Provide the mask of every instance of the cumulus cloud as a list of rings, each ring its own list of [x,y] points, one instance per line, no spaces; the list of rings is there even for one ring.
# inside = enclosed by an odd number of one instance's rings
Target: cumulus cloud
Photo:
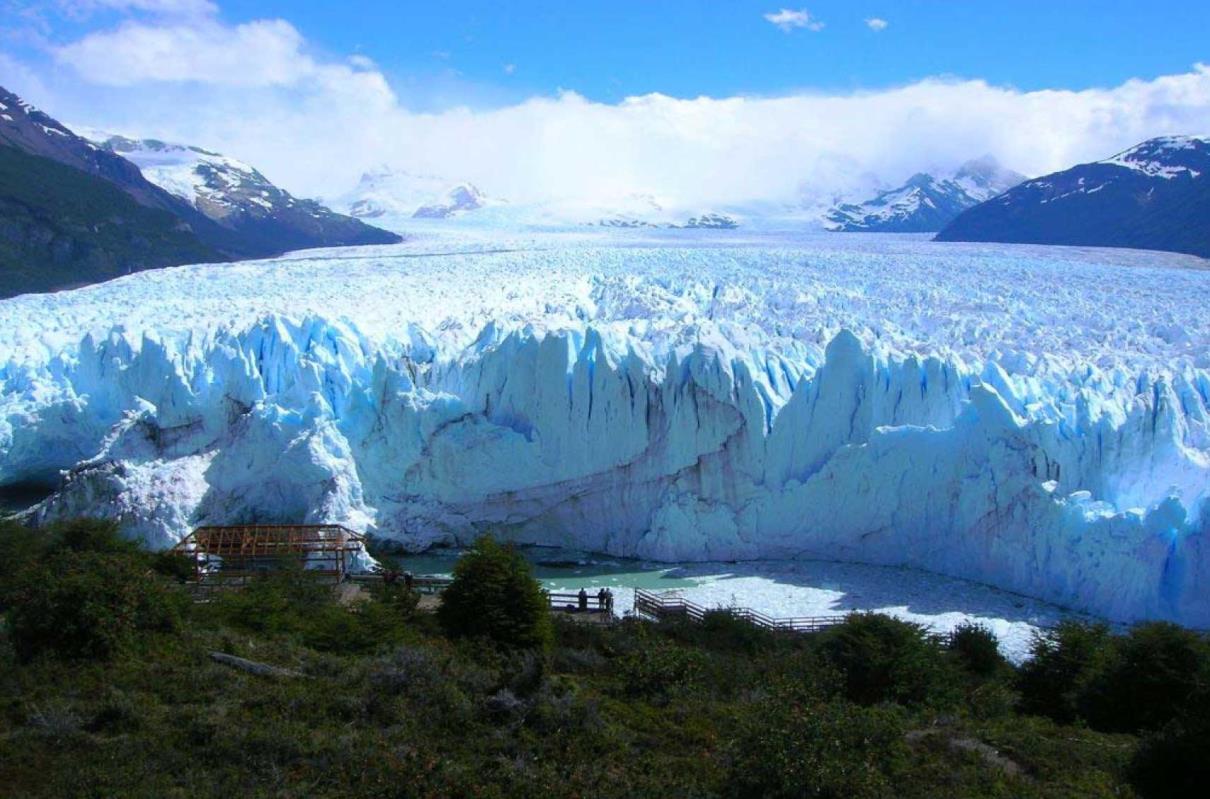
[[[890,24],[884,19],[875,17],[873,18],[869,18],[865,20],[867,26],[872,30],[876,32],[880,32],[886,29]]]
[[[1021,91],[976,80],[932,79],[876,91],[832,93],[806,92],[774,97],[678,98],[654,94],[601,104],[570,91],[487,109],[464,107],[422,113],[408,107],[366,55],[326,59],[312,52],[298,30],[283,20],[258,20],[232,26],[212,15],[189,20],[129,21],[57,48],[55,57],[75,70],[74,86],[55,86],[53,113],[68,121],[204,146],[246,160],[292,191],[331,198],[354,185],[360,173],[385,163],[413,172],[474,181],[492,194],[520,202],[557,198],[594,199],[650,192],[668,203],[706,206],[757,202],[793,204],[866,191],[875,180],[893,184],[920,170],[953,168],[966,159],[990,153],[1009,167],[1028,174],[1040,174],[1109,155],[1146,138],[1160,134],[1210,131],[1210,67],[1197,65],[1185,73],[1080,91]]]
[[[229,27],[209,18],[198,21],[161,24],[128,21],[115,29],[91,34],[78,41],[55,49],[55,56],[94,83],[121,86],[157,81],[188,81],[235,86],[290,85],[312,75],[320,67],[302,52],[303,36],[284,19],[260,20]]]
[[[824,23],[814,19],[808,11],[804,9],[793,10],[783,8],[775,12],[770,12],[763,15],[765,20],[776,26],[784,32],[789,33],[796,29],[806,29],[812,31],[821,31],[824,27]]]

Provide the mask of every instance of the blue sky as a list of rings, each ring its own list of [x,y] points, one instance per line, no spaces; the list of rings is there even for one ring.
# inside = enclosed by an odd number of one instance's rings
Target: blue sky
[[[277,16],[288,18],[312,40],[334,52],[365,52],[399,83],[421,75],[433,80],[452,70],[468,81],[520,94],[569,89],[604,102],[653,91],[683,97],[782,92],[806,88],[825,90],[879,88],[943,74],[980,78],[1025,89],[1109,87],[1132,77],[1149,77],[1181,71],[1196,62],[1210,60],[1210,2],[1160,0],[1153,2],[1066,0],[909,0],[874,2],[835,0],[810,4],[692,0],[588,2],[304,2],[242,2],[223,4],[231,19]],[[763,17],[783,9],[804,10],[825,25],[820,31],[796,27],[785,33]],[[886,21],[885,29],[875,32],[866,23],[872,18]]]
[[[781,3],[717,0],[578,2],[334,2],[222,0],[0,0],[0,82],[70,123],[197,144],[243,158],[294,191],[331,196],[379,164],[482,183],[489,193],[520,199],[551,193],[620,194],[788,202],[842,195],[901,180],[916,171],[946,169],[988,153],[1015,170],[1032,175],[1103,157],[1156,134],[1210,133],[1210,1],[1094,2],[1087,0],[827,0]]]
[[[315,51],[336,55],[360,53],[374,60],[403,96],[426,109],[455,103],[492,104],[566,88],[601,102],[654,92],[686,97],[883,88],[940,75],[977,78],[1022,89],[1102,87],[1187,70],[1193,63],[1210,61],[1210,2],[1159,0],[1145,2],[934,0],[815,0],[807,5],[726,0],[616,0],[612,2],[484,1],[423,2],[280,0],[229,0],[222,3],[221,17],[231,24],[269,17],[290,20]],[[19,8],[42,7],[49,38],[64,40],[111,21],[139,1],[107,0],[43,4],[0,0],[12,26]],[[765,18],[782,10],[809,14],[808,26],[782,29]],[[874,31],[867,22],[882,19],[886,27]]]

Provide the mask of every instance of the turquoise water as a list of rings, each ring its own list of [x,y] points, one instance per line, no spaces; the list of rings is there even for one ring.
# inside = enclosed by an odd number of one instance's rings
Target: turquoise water
[[[561,591],[606,587],[618,590],[639,588],[651,590],[667,590],[693,587],[701,584],[702,580],[685,576],[684,569],[676,565],[652,563],[560,548],[528,546],[517,549],[532,564],[535,576],[548,590]],[[449,575],[460,554],[460,549],[430,549],[424,553],[399,557],[402,567],[416,575]]]

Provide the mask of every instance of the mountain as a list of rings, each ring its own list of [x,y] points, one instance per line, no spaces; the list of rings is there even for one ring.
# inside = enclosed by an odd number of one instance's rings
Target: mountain
[[[49,291],[102,281],[140,270],[173,265],[227,260],[224,254],[203,242],[185,222],[168,210],[139,204],[117,184],[49,158],[37,156],[11,146],[0,146],[0,298],[31,292]]]
[[[180,200],[146,180],[134,164],[89,142],[12,93],[0,88],[0,298],[30,291],[46,291],[101,281],[139,270],[184,263],[228,260],[237,250],[234,236]]]
[[[247,167],[216,155],[185,149],[197,163],[192,169],[206,172],[194,180],[188,177],[189,169],[166,162],[159,166],[176,177],[168,191],[143,174],[138,166],[111,148],[92,142],[0,87],[0,297],[94,283],[136,271],[172,265],[270,256],[301,247],[397,242],[399,237],[330,212],[312,201],[294,200]],[[236,170],[247,193],[229,187],[226,207],[218,202],[225,195],[210,185],[233,181]],[[182,181],[193,180],[194,193],[181,196]],[[259,181],[252,195],[251,175]]]
[[[848,232],[934,232],[941,229],[963,211],[999,194],[1024,180],[1024,176],[1002,168],[991,156],[966,163],[950,176],[941,178],[925,173],[915,174],[902,186],[878,193],[873,199],[859,204],[841,204],[831,209],[825,216],[825,227],[830,230]]]
[[[238,233],[242,240],[268,254],[276,254],[283,251],[318,247],[394,243],[401,240],[398,235],[372,227],[354,218],[333,212],[314,200],[296,198],[272,183],[254,168],[238,160],[193,146],[90,132],[85,134],[104,150],[117,154],[136,165],[149,181],[186,202],[213,221]]]
[[[442,219],[460,215],[484,207],[485,199],[481,191],[472,184],[467,183],[453,187],[445,194],[443,201],[419,207],[413,214],[413,218],[421,218]]]
[[[459,216],[492,203],[474,184],[450,180],[439,176],[413,173],[384,165],[376,170],[364,173],[355,188],[337,201],[336,206],[359,218],[446,218]]]
[[[1004,194],[964,212],[937,234],[938,241],[986,241],[1136,248],[1175,251],[1210,257],[1210,142],[1206,137],[1171,136],[1151,139],[1103,161],[1081,165],[1023,183]]]

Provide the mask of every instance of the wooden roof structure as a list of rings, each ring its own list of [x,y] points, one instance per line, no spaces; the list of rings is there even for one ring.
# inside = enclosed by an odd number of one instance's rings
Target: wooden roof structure
[[[341,579],[347,573],[351,556],[364,551],[364,537],[340,525],[330,524],[251,524],[245,525],[199,527],[175,546],[172,551],[193,559],[195,581],[228,580],[253,576],[292,564],[301,566],[309,571]]]

